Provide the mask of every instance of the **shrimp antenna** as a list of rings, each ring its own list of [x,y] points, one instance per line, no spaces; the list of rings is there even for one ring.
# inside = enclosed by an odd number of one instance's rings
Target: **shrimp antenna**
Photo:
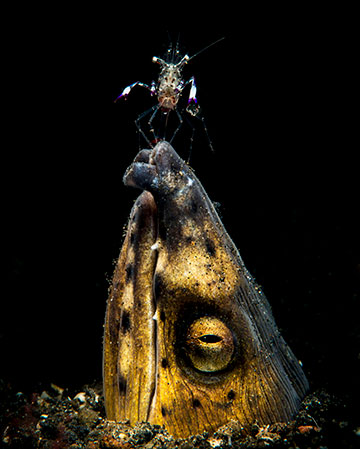
[[[225,36],[224,36],[205,47],[187,59],[186,63],[187,63],[201,53],[214,45],[221,41],[225,39]]]

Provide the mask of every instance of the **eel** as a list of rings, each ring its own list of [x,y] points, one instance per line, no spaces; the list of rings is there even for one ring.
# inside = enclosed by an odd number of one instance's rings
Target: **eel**
[[[103,351],[103,381],[106,413],[109,420],[121,421],[128,420],[132,426],[140,420],[163,426],[175,437],[185,437],[206,431],[212,433],[233,419],[238,421],[245,432],[250,432],[254,422],[263,425],[291,420],[308,389],[308,382],[300,364],[282,337],[275,323],[270,306],[264,294],[246,268],[239,253],[224,227],[209,197],[191,169],[178,155],[168,142],[162,140],[151,150],[141,150],[124,175],[124,184],[143,190],[133,206],[122,248],[115,269],[107,303]]]

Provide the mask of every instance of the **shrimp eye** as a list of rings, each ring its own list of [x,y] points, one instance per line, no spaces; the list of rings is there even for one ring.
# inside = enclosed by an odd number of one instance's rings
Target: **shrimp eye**
[[[234,351],[234,339],[231,331],[224,322],[215,317],[211,317],[205,316],[194,321],[188,328],[186,339],[186,352],[194,368],[203,372],[214,372],[223,370],[230,364]]]

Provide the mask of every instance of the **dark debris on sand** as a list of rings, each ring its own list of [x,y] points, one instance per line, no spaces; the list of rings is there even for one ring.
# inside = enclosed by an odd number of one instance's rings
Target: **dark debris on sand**
[[[204,449],[267,448],[316,448],[320,449],[341,448],[349,449],[359,447],[360,439],[360,430],[348,416],[345,404],[325,391],[318,391],[306,397],[299,412],[293,421],[286,423],[279,423],[263,427],[255,423],[250,436],[244,433],[239,423],[233,422],[220,428],[212,436],[206,433],[192,436],[186,439],[175,439],[162,427],[145,423],[140,423],[133,427],[126,423],[118,423],[106,421],[101,386],[85,386],[82,390],[77,392],[50,385],[45,389],[29,394],[14,391],[4,381],[0,385],[0,403],[1,447],[7,448],[74,449],[85,448],[89,449],[132,448]]]

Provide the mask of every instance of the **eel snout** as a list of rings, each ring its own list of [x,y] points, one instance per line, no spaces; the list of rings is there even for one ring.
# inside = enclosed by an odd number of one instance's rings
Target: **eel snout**
[[[123,180],[125,185],[145,190],[154,191],[161,190],[161,186],[167,185],[164,181],[170,173],[180,172],[184,164],[169,143],[165,141],[162,141],[157,144],[153,150],[143,150],[138,153],[133,162],[126,171]]]

